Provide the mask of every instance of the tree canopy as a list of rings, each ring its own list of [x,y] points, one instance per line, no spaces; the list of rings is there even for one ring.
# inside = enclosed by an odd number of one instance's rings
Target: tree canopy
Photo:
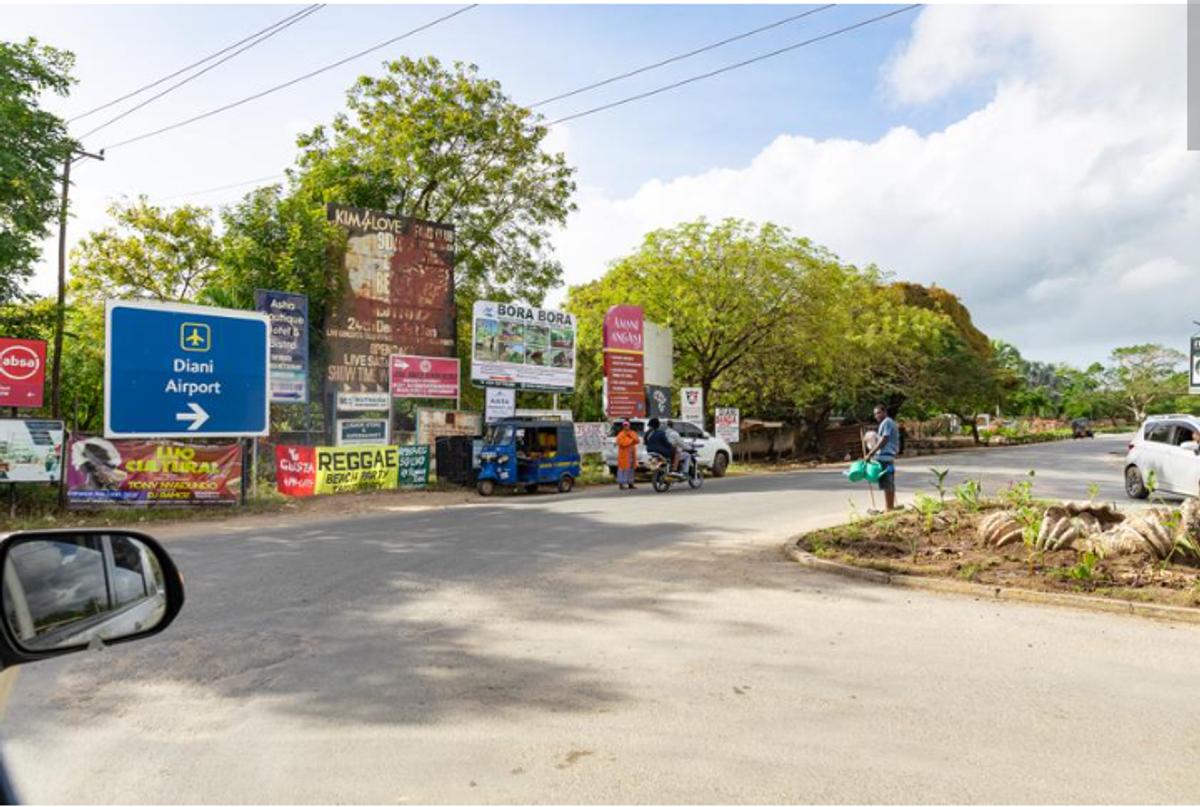
[[[0,42],[0,303],[10,302],[19,295],[22,283],[32,274],[32,268],[39,256],[39,240],[49,235],[48,225],[59,213],[58,191],[63,163],[74,145],[61,118],[41,108],[40,97],[47,92],[64,96],[73,82],[70,74],[75,57],[68,52],[43,45],[31,38],[22,43]]]

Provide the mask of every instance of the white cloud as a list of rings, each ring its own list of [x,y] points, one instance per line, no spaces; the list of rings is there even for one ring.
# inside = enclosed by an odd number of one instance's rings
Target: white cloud
[[[1200,248],[1200,154],[1186,152],[1184,7],[937,7],[924,8],[908,41],[884,67],[881,80],[896,103],[936,103],[960,88],[985,88],[989,101],[944,129],[924,135],[901,126],[870,142],[781,135],[746,165],[646,183],[626,199],[584,189],[577,213],[556,242],[570,284],[595,278],[608,262],[635,247],[644,232],[701,215],[777,221],[860,264],[874,262],[904,278],[940,284],[962,295],[984,330],[1016,344],[1033,357],[1085,361],[1100,358],[1116,343],[1185,340],[1194,316],[1194,294],[1163,294],[1163,284],[1200,278],[1192,263]]]

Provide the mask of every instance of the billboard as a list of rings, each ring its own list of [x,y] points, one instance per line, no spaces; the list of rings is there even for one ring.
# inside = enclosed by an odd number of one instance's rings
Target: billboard
[[[606,422],[576,422],[575,428],[577,448],[580,455],[602,453],[610,442],[610,425]]]
[[[301,497],[316,495],[316,447],[308,446],[276,445],[275,449],[276,473],[276,485],[278,492],[284,495]]]
[[[672,409],[671,388],[667,386],[661,386],[648,384],[645,388],[647,404],[647,417],[668,418],[672,416]]]
[[[629,305],[611,306],[606,314],[603,327],[606,388],[606,413],[610,418],[641,417],[646,416],[646,406],[643,356],[644,338],[644,317],[641,307]]]
[[[61,479],[64,435],[64,423],[58,420],[6,419],[0,421],[0,482],[57,482]]]
[[[242,450],[238,443],[200,444],[161,440],[110,440],[98,437],[80,437],[71,441],[67,474],[67,500],[71,507],[108,506],[151,506],[234,505],[240,501],[242,480]]]
[[[1200,394],[1200,336],[1194,336],[1191,340],[1190,363],[1190,377],[1189,392],[1192,394]]]
[[[455,353],[456,331],[453,270],[455,242],[454,227],[375,211],[332,204],[327,207],[328,219],[348,234],[340,280],[345,293],[331,308],[325,325],[330,357],[326,380],[331,389],[348,392],[387,392],[389,387],[389,357],[398,353],[451,358]]]
[[[477,412],[443,410],[424,408],[417,408],[417,443],[433,446],[437,437],[450,436],[480,436],[483,431],[483,420],[481,414]]]
[[[403,487],[424,487],[428,481],[430,462],[430,447],[426,445],[406,445],[398,447],[398,460],[399,464],[398,475],[398,486]]]
[[[336,419],[335,442],[336,446],[363,445],[386,445],[389,441],[390,430],[388,419]]]
[[[681,388],[681,412],[680,419],[694,424],[703,429],[704,425],[704,415],[703,392],[702,388],[692,387]]]
[[[528,307],[520,304],[479,301],[474,304],[471,373],[472,382],[481,386],[505,386],[520,389],[556,392],[571,391],[575,385],[576,327],[574,316],[566,312]]]
[[[516,391],[510,388],[490,387],[486,389],[485,412],[485,423],[490,424],[502,419],[514,417],[516,408]]]
[[[0,407],[40,408],[43,404],[46,357],[46,343],[40,340],[0,338]]]
[[[390,359],[390,387],[391,397],[395,399],[443,399],[456,400],[459,395],[459,359],[449,358],[403,355],[392,355]]]
[[[646,320],[643,324],[644,362],[645,383],[649,386],[672,388],[674,382],[673,373],[673,335],[671,329]]]
[[[715,436],[732,445],[740,440],[740,412],[738,408],[718,407],[715,410]]]
[[[308,298],[302,294],[265,290],[255,290],[255,308],[260,312],[268,315],[270,320],[269,375],[269,394],[271,403],[307,403],[309,358],[308,349]]]

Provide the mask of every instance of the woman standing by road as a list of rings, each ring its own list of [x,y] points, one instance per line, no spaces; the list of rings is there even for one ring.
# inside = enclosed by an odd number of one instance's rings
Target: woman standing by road
[[[617,452],[617,479],[621,489],[635,489],[634,476],[637,463],[637,446],[641,442],[636,432],[632,430],[630,422],[626,420],[621,423],[621,429],[616,436]]]

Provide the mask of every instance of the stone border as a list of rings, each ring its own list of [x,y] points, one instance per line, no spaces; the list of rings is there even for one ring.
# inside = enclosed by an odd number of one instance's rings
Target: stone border
[[[1082,594],[1078,595],[981,584],[935,577],[926,577],[888,572],[845,564],[816,557],[799,546],[802,535],[788,539],[784,546],[785,554],[794,561],[810,569],[868,582],[905,588],[972,596],[977,598],[1054,605],[1099,612],[1128,614],[1162,620],[1200,625],[1200,608],[1193,608],[1113,599]]]

